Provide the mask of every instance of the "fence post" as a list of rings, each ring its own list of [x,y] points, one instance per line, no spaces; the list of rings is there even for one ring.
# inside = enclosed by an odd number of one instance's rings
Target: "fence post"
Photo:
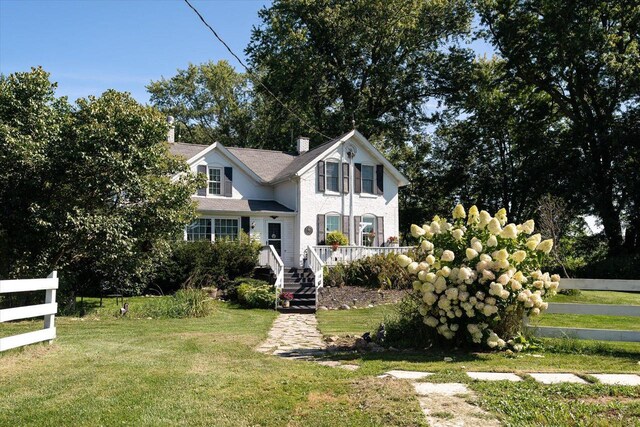
[[[49,329],[55,327],[55,314],[44,315],[44,329]],[[47,289],[45,296],[45,303],[47,304],[51,303],[55,303],[56,299],[56,289]],[[57,271],[53,271],[47,278],[57,279]],[[49,340],[50,345],[54,340]]]

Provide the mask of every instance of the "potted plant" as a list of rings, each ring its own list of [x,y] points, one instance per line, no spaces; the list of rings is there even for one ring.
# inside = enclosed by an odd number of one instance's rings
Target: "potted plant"
[[[344,234],[337,230],[327,233],[326,240],[326,244],[332,247],[333,251],[336,251],[340,245],[348,245],[348,238]]]
[[[387,246],[392,247],[398,247],[399,245],[399,240],[397,236],[390,236],[387,240]]]
[[[284,291],[279,294],[279,299],[281,303],[282,307],[287,308],[290,306],[290,302],[294,297],[293,293]]]

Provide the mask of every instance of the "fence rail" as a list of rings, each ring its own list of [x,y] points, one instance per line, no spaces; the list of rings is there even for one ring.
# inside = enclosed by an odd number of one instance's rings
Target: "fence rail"
[[[37,291],[42,290],[46,291],[45,296],[45,303],[41,304],[5,309],[0,310],[0,323],[15,320],[44,316],[44,329],[12,336],[0,338],[0,352],[14,348],[42,341],[51,341],[56,338],[55,315],[57,313],[56,292],[58,288],[58,283],[57,272],[55,271],[50,274],[48,278],[32,279],[6,280],[0,280],[0,294],[24,292]]]
[[[279,303],[279,299],[278,297],[280,292],[284,286],[284,264],[281,258],[278,254],[273,245],[262,246],[259,255],[259,264],[262,266],[269,266],[277,277],[274,285],[276,294],[275,303],[275,307],[277,310]]]
[[[330,246],[326,246],[314,246],[313,248],[318,255],[320,259],[325,265],[332,266],[342,263],[349,263],[369,256],[380,255],[387,255],[393,253],[399,254],[408,252],[411,249],[415,248],[410,246],[402,247],[394,247],[390,246],[384,247],[354,246],[338,246],[335,250]]]
[[[529,326],[537,335],[543,337],[572,337],[580,339],[615,341],[640,342],[640,331],[583,328],[538,326]],[[550,303],[546,312],[550,314],[569,314],[592,315],[627,316],[640,317],[640,306],[628,305],[600,304],[556,303]],[[640,292],[640,280],[569,279],[561,279],[560,284],[560,289],[596,290],[612,291]]]

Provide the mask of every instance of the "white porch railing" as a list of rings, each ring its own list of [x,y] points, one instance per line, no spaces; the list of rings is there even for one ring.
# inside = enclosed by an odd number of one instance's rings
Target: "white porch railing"
[[[314,276],[315,294],[315,306],[318,307],[318,288],[322,287],[323,285],[324,262],[321,259],[317,252],[311,246],[307,246],[307,260],[309,267],[313,272]]]
[[[0,280],[0,294],[45,290],[46,292],[44,304],[33,305],[0,310],[0,323],[15,320],[44,316],[44,329],[12,336],[0,338],[0,352],[14,348],[42,341],[51,341],[56,338],[55,315],[57,313],[56,292],[58,288],[58,283],[57,272],[53,271],[47,278],[33,279],[7,280]]]
[[[276,276],[275,287],[276,297],[275,307],[277,310],[279,303],[279,299],[278,297],[280,292],[284,286],[284,265],[282,260],[272,244],[261,248],[259,255],[259,264],[262,266],[269,266]]]
[[[393,246],[383,247],[355,246],[340,246],[334,251],[331,246],[315,246],[314,248],[322,262],[327,265],[330,266],[336,265],[340,263],[350,263],[359,259],[375,255],[382,255],[407,253],[410,250],[415,248],[414,246],[392,247]]]
[[[640,331],[560,327],[540,326],[530,326],[537,335],[543,337],[572,337],[580,339],[614,341],[640,342]],[[607,315],[612,316],[629,316],[640,317],[640,305],[588,304],[562,303],[550,303],[546,313],[553,314]],[[561,279],[559,288],[564,289],[597,290],[613,291],[640,292],[640,280],[617,280],[595,279]]]

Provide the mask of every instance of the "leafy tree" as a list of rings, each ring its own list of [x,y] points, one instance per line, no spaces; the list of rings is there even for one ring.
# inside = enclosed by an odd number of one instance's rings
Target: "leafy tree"
[[[151,95],[151,102],[162,111],[175,117],[177,124],[177,131],[181,141],[208,144],[219,141],[226,145],[243,146],[251,144],[253,115],[251,89],[246,75],[237,72],[227,61],[222,60],[216,63],[212,62],[195,65],[191,64],[184,70],[179,70],[175,76],[150,83],[147,88]]]
[[[193,218],[194,211],[190,198],[196,187],[195,179],[190,173],[173,182],[171,176],[188,170],[183,161],[169,156],[164,141],[167,129],[164,117],[153,108],[140,105],[127,94],[109,90],[99,97],[80,99],[74,107],[64,98],[56,98],[48,74],[39,67],[29,72],[0,77],[0,277],[25,277],[42,276],[57,268],[73,294],[85,286],[109,285],[131,291],[138,290],[153,269],[154,259],[162,254],[166,239],[173,237]]]
[[[276,0],[271,6],[258,12],[263,23],[254,29],[250,44],[246,51],[263,84],[286,104],[286,109],[266,93],[261,85],[255,86],[265,105],[260,116],[266,146],[282,148],[283,141],[288,141],[291,135],[310,132],[309,126],[325,135],[337,136],[352,128],[352,121],[362,133],[387,145],[402,144],[410,140],[411,135],[423,131],[427,116],[423,107],[427,99],[438,95],[443,86],[437,84],[439,71],[464,54],[455,50],[448,52],[447,47],[450,40],[468,31],[471,15],[467,2],[463,0],[432,1],[426,0],[358,0],[346,2],[337,0]],[[317,132],[311,136],[314,142],[325,141],[325,137]],[[295,112],[308,126],[292,115],[288,110]]]
[[[629,206],[624,163],[624,155],[630,147],[621,145],[638,140],[637,127],[628,128],[627,139],[620,136],[621,126],[632,118],[640,97],[640,7],[637,2],[587,0],[579,2],[560,2],[544,0],[479,0],[477,4],[479,13],[488,30],[488,38],[506,61],[507,69],[513,77],[549,96],[571,130],[566,142],[580,153],[579,161],[572,165],[582,173],[587,183],[583,196],[600,218],[611,250],[618,251],[622,244],[622,211]]]

